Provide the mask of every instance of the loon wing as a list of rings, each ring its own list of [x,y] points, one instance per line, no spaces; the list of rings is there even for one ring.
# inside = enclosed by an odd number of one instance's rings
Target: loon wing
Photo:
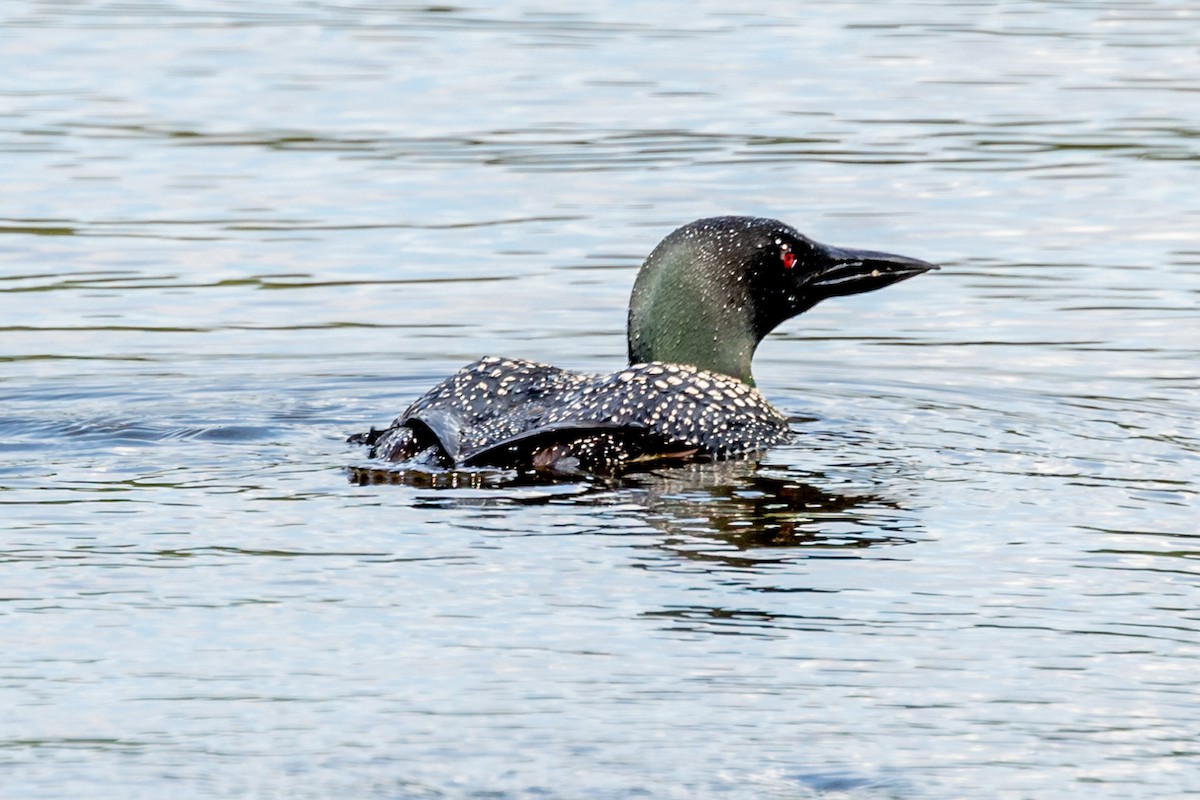
[[[520,464],[532,464],[535,469],[565,474],[578,474],[588,472],[614,473],[622,466],[636,463],[640,466],[650,463],[671,461],[691,457],[699,449],[673,442],[650,428],[626,423],[587,421],[564,421],[534,428],[464,453],[456,462],[461,466],[510,466]],[[601,446],[620,452],[620,457],[612,460],[588,451],[602,438],[606,439]]]
[[[453,462],[459,463],[462,449],[462,435],[466,422],[461,414],[454,410],[438,409],[426,409],[405,419],[403,424],[416,430],[418,425],[430,435]]]
[[[507,455],[514,449],[519,452],[529,452],[543,446],[568,440],[584,438],[589,435],[603,432],[613,434],[623,430],[630,431],[632,426],[609,422],[592,422],[566,421],[532,428],[517,434],[483,445],[463,454],[459,463],[463,466],[491,465],[492,460],[502,454]]]

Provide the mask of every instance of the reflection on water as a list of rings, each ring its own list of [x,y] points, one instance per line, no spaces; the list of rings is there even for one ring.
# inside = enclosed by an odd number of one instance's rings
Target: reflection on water
[[[1186,3],[833,4],[605,3],[579,7],[187,1],[120,5],[14,0],[0,7],[0,150],[7,194],[0,206],[0,699],[4,797],[607,798],[973,797],[1175,798],[1200,793],[1196,763],[1196,514],[1200,506],[1200,311],[1196,8]],[[761,390],[794,419],[795,440],[754,464],[711,465],[546,487],[475,474],[405,482],[357,461],[343,436],[389,418],[439,378],[485,354],[525,357],[595,373],[623,363],[626,303],[636,266],[669,229],[718,212],[776,216],[823,241],[926,255],[946,268],[923,283],[822,305],[767,339],[754,364]]]
[[[804,548],[806,557],[834,555],[834,551],[916,543],[920,525],[913,513],[896,502],[868,492],[835,493],[793,476],[779,477],[761,470],[757,462],[729,462],[698,464],[659,469],[650,474],[634,473],[621,478],[592,478],[571,482],[551,482],[486,468],[453,470],[386,468],[355,466],[348,468],[349,481],[357,486],[398,485],[417,490],[443,490],[437,495],[421,495],[413,501],[418,505],[451,508],[502,507],[509,504],[548,503],[569,498],[584,504],[604,506],[616,501],[626,508],[618,515],[629,515],[629,508],[636,508],[638,521],[667,535],[658,546],[691,560],[718,560],[729,565],[750,567],[786,562],[799,555],[786,552],[790,548]],[[808,479],[828,485],[827,477],[813,474]]]
[[[689,558],[704,559],[717,558],[733,563],[759,564],[765,561],[787,561],[795,556],[779,552],[755,554],[761,548],[798,548],[827,551],[913,543],[911,536],[919,526],[912,513],[893,501],[860,490],[842,495],[801,480],[800,476],[778,477],[760,471],[752,464],[730,464],[718,469],[708,465],[668,471],[637,483],[630,499],[645,509],[647,522],[670,536],[664,545]],[[699,543],[706,539],[723,544],[725,548],[706,549]],[[807,479],[827,486],[830,482],[818,473]]]

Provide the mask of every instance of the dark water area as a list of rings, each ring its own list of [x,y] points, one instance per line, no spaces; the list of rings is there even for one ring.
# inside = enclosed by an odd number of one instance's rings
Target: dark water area
[[[721,3],[445,5],[257,2],[65,3],[16,0],[0,8],[0,695],[0,796],[7,798],[962,798],[1179,798],[1200,789],[1200,44],[1200,9],[1183,2],[759,3],[744,12]],[[935,260],[943,270],[877,293],[833,300],[782,326],[758,351],[758,387],[792,419],[793,439],[759,463],[664,470],[619,482],[445,489],[352,482],[349,469],[367,464],[345,435],[386,423],[433,383],[483,354],[528,358],[597,373],[622,366],[627,296],[640,260],[673,227],[715,213],[777,216],[818,240]]]

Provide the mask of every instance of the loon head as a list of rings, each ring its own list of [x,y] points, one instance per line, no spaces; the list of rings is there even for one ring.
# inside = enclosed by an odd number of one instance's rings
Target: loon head
[[[629,308],[628,343],[630,363],[657,361],[685,364],[722,373],[752,385],[751,362],[759,342],[779,324],[807,310],[826,298],[872,291],[937,268],[934,264],[899,255],[833,247],[812,241],[784,223],[771,219],[729,216],[698,220],[673,231],[649,254],[635,281]]]

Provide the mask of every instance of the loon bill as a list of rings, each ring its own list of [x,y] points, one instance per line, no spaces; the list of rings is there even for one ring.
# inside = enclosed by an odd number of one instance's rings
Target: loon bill
[[[787,421],[755,388],[750,366],[757,345],[773,328],[828,298],[872,291],[938,268],[924,261],[888,253],[837,248],[817,243],[778,220],[747,217],[719,217],[699,220],[673,231],[650,253],[635,279],[628,315],[628,368],[606,375],[583,374],[525,360],[487,357],[464,367],[423,395],[387,428],[354,435],[348,441],[369,446],[371,457],[432,468],[491,467],[558,476],[613,475],[667,463],[752,457],[786,439]]]

